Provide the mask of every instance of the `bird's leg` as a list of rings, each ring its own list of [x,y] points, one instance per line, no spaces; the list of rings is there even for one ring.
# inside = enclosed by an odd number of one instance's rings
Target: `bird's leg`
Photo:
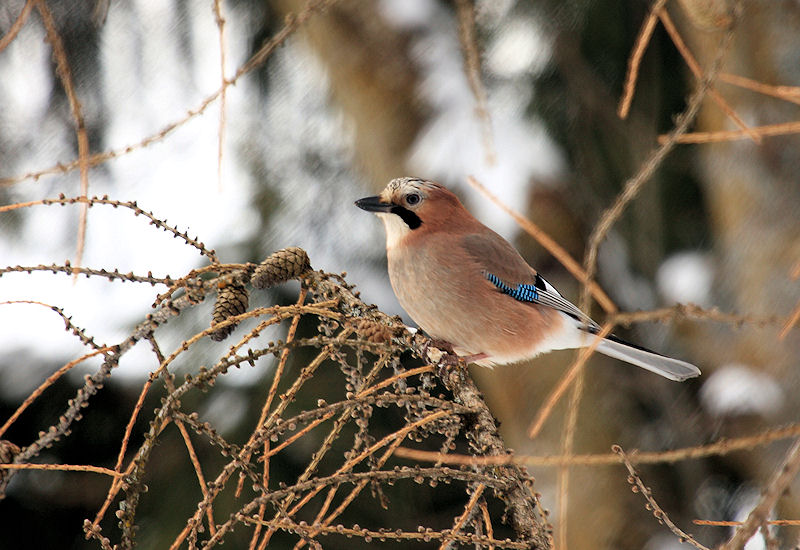
[[[459,356],[454,350],[453,345],[446,341],[431,338],[424,343],[421,351],[424,356],[436,363],[445,363],[451,365],[456,365],[459,361],[463,361],[464,365],[490,357],[485,353],[481,353]],[[429,353],[429,348],[434,348],[446,352],[448,356],[433,358]]]
[[[460,356],[460,359],[464,361],[465,364],[470,364],[489,357],[489,355],[485,353],[478,353],[476,354],[472,354],[468,355]]]

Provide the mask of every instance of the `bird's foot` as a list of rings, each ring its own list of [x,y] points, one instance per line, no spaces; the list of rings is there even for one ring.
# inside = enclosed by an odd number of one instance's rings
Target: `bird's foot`
[[[442,381],[447,380],[447,376],[450,370],[459,367],[465,368],[468,364],[488,357],[486,353],[481,353],[459,356],[454,350],[452,344],[445,341],[432,339],[424,344],[422,351],[424,356],[433,364],[437,366],[437,374]]]
[[[465,365],[487,358],[489,355],[485,353],[472,354],[459,356],[454,350],[453,345],[448,342],[442,340],[430,339],[424,343],[421,350],[423,357],[427,358],[430,362],[436,364],[443,363],[452,366],[457,365],[460,361]]]
[[[443,340],[429,339],[422,345],[421,354],[430,364],[436,366],[438,376],[446,385],[447,375],[449,370],[459,365],[460,359],[454,350],[452,344]]]
[[[475,354],[472,354],[459,357],[465,364],[469,364],[485,359],[489,357],[489,355],[485,353],[479,353]]]
[[[451,344],[445,341],[430,339],[424,342],[420,350],[422,357],[426,359],[432,364],[437,364],[444,360],[445,361],[450,361],[452,357],[457,361],[457,356],[455,353]]]

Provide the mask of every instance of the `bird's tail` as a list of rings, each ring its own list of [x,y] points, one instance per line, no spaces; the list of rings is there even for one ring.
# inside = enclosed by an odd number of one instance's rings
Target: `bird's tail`
[[[597,348],[597,351],[606,355],[635,365],[675,381],[681,381],[701,375],[700,371],[696,366],[686,362],[661,355],[657,353],[628,343],[613,336],[602,339]]]

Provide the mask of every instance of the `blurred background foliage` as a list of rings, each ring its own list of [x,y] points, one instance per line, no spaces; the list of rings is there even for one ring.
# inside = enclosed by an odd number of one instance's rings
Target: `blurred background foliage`
[[[344,0],[311,5],[301,0],[71,2],[45,1],[61,38],[82,109],[91,153],[118,151],[89,170],[89,193],[136,201],[197,235],[227,262],[259,261],[276,249],[295,244],[307,249],[315,267],[347,272],[366,300],[402,316],[386,278],[382,231],[377,221],[353,209],[353,200],[381,189],[390,178],[413,174],[451,185],[478,217],[514,241],[525,257],[571,300],[579,300],[581,285],[530,237],[465,181],[472,174],[502,200],[534,221],[580,262],[598,220],[673,125],[697,82],[661,23],[646,46],[628,118],[617,116],[632,49],[651,6],[641,1],[452,2],[428,0]],[[741,316],[736,323],[678,317],[665,323],[637,323],[621,336],[699,364],[704,376],[682,384],[670,383],[612,360],[594,356],[586,373],[572,453],[606,453],[612,444],[654,451],[698,445],[799,421],[800,339],[797,329],[778,335],[800,300],[800,184],[800,138],[789,128],[781,135],[677,145],[623,213],[599,249],[597,280],[622,310],[646,310],[687,302]],[[78,156],[74,117],[35,2],[7,0],[0,7],[0,201],[7,204],[81,193],[79,171],[61,169]],[[798,121],[797,87],[774,97],[730,84],[732,74],[775,86],[800,85],[800,8],[795,2],[746,0],[714,87],[749,127]],[[565,506],[559,468],[531,469],[554,525],[567,524],[563,548],[668,549],[679,545],[630,492],[621,466],[573,466]],[[728,539],[727,528],[691,526],[691,519],[735,520],[744,518],[788,447],[785,441],[748,451],[641,468],[643,476],[670,517],[711,547]],[[85,548],[80,524],[101,506],[108,480],[88,474],[25,471],[15,477],[0,505],[1,548]],[[472,371],[510,447],[523,454],[561,454],[569,400],[563,399],[537,439],[527,438],[528,425],[575,355],[567,351],[545,355],[528,364]],[[52,275],[7,273],[0,279],[0,300],[39,300],[59,307],[108,345],[119,341],[148,313],[153,291]],[[58,330],[60,321],[30,305],[0,305],[0,420],[5,420],[40,381],[80,353]],[[150,367],[140,356],[124,361],[70,436],[40,455],[40,461],[113,466],[125,425]],[[204,263],[137,221],[102,214],[95,207],[89,213],[84,265],[180,276]],[[75,257],[79,209],[42,207],[0,213],[0,257],[4,266],[48,264]],[[175,434],[162,440],[150,485],[169,483],[175,494],[141,504],[142,547],[165,548],[186,522],[184,491],[198,491],[191,466],[162,447],[183,445]],[[229,440],[246,440],[273,371],[263,367],[238,374],[187,406],[224,425]],[[699,65],[708,71],[725,31],[713,14],[732,15],[733,2],[672,1],[665,6]],[[2,436],[22,446],[57,417],[80,383],[78,375],[62,378]],[[223,125],[218,96],[199,115],[187,116],[221,87],[220,64],[228,78],[296,15],[310,15],[267,59],[226,88]],[[464,10],[473,10],[487,118],[482,120],[459,37]],[[719,104],[706,96],[691,131],[737,131]],[[197,314],[180,318],[163,337],[166,348],[207,326],[211,306],[205,303]],[[452,517],[446,492],[422,502],[407,494],[410,515]],[[774,513],[779,518],[800,518],[797,480]],[[294,303],[296,286],[254,297],[255,305]],[[320,398],[343,382],[332,369],[316,376]],[[292,480],[303,464],[282,453],[273,467]],[[187,353],[186,366],[224,347],[208,342]],[[781,548],[799,544],[798,527],[780,529]],[[377,506],[349,510],[353,523],[383,512]],[[147,429],[144,420],[133,429],[132,446]],[[144,410],[155,408],[161,396],[151,394]],[[222,64],[219,16],[225,22]],[[200,457],[213,471],[216,454]],[[288,538],[273,540],[275,548],[295,543]],[[763,536],[747,548],[766,547]]]

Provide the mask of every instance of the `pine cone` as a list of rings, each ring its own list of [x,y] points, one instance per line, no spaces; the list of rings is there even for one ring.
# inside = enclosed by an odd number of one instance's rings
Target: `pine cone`
[[[20,447],[13,443],[7,440],[0,440],[0,463],[9,464],[13,462],[14,458],[20,451]],[[8,473],[11,470],[0,469],[0,499],[2,499],[5,493],[5,487],[7,483]]]
[[[288,247],[272,254],[257,267],[251,279],[251,283],[255,288],[264,289],[291,279],[300,277],[311,268],[307,253],[302,248],[296,247]]]
[[[247,289],[237,281],[226,280],[219,283],[218,295],[212,315],[211,327],[236,315],[244,313],[247,309],[249,300]],[[210,335],[213,340],[220,341],[226,338],[235,328],[237,324],[232,324],[219,329]]]

